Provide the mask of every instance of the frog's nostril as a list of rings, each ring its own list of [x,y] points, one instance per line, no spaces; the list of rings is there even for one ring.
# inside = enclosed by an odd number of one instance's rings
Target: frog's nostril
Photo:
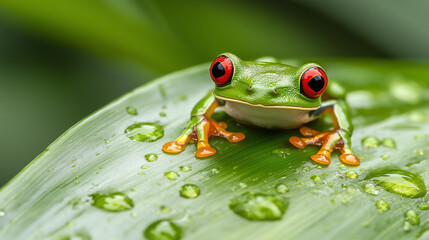
[[[247,90],[250,91],[252,90],[253,86],[249,86]]]
[[[278,90],[276,88],[272,91],[276,94],[278,93]]]

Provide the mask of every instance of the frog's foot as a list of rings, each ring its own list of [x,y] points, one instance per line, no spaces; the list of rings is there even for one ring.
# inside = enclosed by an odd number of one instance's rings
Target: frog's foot
[[[301,138],[294,136],[289,139],[290,143],[296,147],[302,149],[309,145],[317,145],[321,147],[317,154],[311,156],[312,160],[318,163],[325,165],[330,165],[331,153],[334,149],[339,149],[341,152],[340,160],[344,163],[351,165],[360,165],[360,159],[354,156],[351,150],[345,146],[344,142],[340,133],[341,130],[323,132],[321,133],[315,130],[311,129],[307,127],[300,127],[300,133],[308,138]]]
[[[216,150],[210,146],[208,140],[210,136],[217,136],[222,137],[226,139],[230,142],[238,142],[244,139],[245,135],[241,133],[235,132],[230,132],[226,130],[227,126],[225,122],[217,122],[211,119],[203,117],[197,124],[192,126],[188,126],[180,137],[175,140],[176,141],[166,143],[163,147],[163,151],[169,153],[177,153],[182,152],[190,141],[197,141],[197,150],[195,154],[198,157],[207,157],[212,155],[216,153]]]

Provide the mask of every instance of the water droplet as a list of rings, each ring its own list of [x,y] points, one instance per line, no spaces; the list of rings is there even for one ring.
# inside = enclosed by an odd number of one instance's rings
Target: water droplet
[[[413,152],[414,153],[418,155],[423,156],[424,155],[424,151],[421,149],[414,149]]]
[[[143,157],[145,157],[146,161],[150,162],[154,162],[154,161],[158,160],[158,156],[157,154],[149,153],[151,154],[147,154]]]
[[[420,211],[421,210],[429,210],[429,204],[427,203],[425,203],[419,206]]]
[[[272,154],[279,157],[286,158],[291,154],[291,150],[286,148],[282,149],[276,149],[272,151]]]
[[[160,209],[162,213],[167,213],[171,212],[171,209],[166,206],[162,205],[161,207],[160,205]]]
[[[188,172],[192,170],[192,169],[191,165],[183,165],[185,166],[180,166],[179,169],[183,172]]]
[[[141,169],[148,169],[150,167],[147,165],[143,165],[142,164]]]
[[[393,169],[391,170],[381,170],[375,171],[369,174],[366,178],[372,180],[376,185],[380,186],[385,190],[389,192],[401,195],[408,198],[416,198],[425,197],[427,190],[425,184],[421,176],[404,170],[397,170]]]
[[[276,185],[275,186],[275,190],[279,193],[284,193],[289,192],[289,189],[285,184],[279,183]]]
[[[4,209],[0,209],[0,217],[5,216],[6,215],[6,211]]]
[[[363,138],[362,141],[362,145],[366,147],[372,148],[377,147],[380,145],[380,140],[378,138],[370,136]]]
[[[340,163],[339,168],[343,170],[347,169],[347,168],[344,164],[341,164]]]
[[[316,175],[312,176],[311,175],[311,179],[312,179],[314,183],[317,183],[321,181],[322,180],[320,176]]]
[[[289,199],[282,196],[275,195],[271,195],[260,193],[253,193],[248,192],[236,197],[231,200],[229,206],[232,211],[238,215],[244,218],[249,220],[262,221],[267,221],[280,220],[286,211],[289,204]]]
[[[420,219],[418,213],[413,210],[409,210],[404,214],[405,220],[405,222],[409,222],[412,225],[419,225],[420,223]]]
[[[416,82],[397,77],[396,77],[390,81],[389,90],[390,94],[396,99],[405,103],[412,104],[416,104],[420,101],[423,96],[423,89],[421,85]]]
[[[142,171],[141,171],[136,174],[140,175],[145,175],[146,173]]]
[[[382,145],[384,145],[386,147],[392,148],[396,148],[396,143],[394,139],[392,138],[384,138],[382,141]]]
[[[363,187],[366,192],[372,195],[378,195],[380,191],[375,185],[371,183],[368,183],[363,186]]]
[[[215,174],[216,174],[220,172],[221,171],[217,168],[214,168],[210,171]]]
[[[149,240],[180,240],[182,235],[182,229],[177,225],[171,221],[169,220],[163,219],[165,220],[160,220],[156,221],[151,224],[145,229],[143,233],[144,237],[148,239]]]
[[[182,100],[186,100],[186,96],[182,94],[182,95],[179,96],[179,99]]]
[[[125,108],[127,109],[126,110],[128,114],[133,115],[137,115],[137,109],[133,107],[129,106]]]
[[[410,113],[409,118],[410,121],[415,122],[422,122],[426,121],[427,117],[425,113],[423,112],[417,111],[413,111],[415,112]]]
[[[358,177],[358,175],[355,171],[351,170],[347,172],[346,171],[346,176],[351,179],[354,179]]]
[[[81,182],[78,180],[73,181],[76,183],[74,184],[79,184]]]
[[[238,185],[240,188],[247,188],[248,185],[245,183],[240,182]]]
[[[385,154],[380,157],[384,160],[386,160],[390,158],[390,155],[386,154]]]
[[[173,171],[167,171],[169,172],[165,172],[164,175],[164,176],[168,178],[168,179],[173,181],[178,179],[180,176],[177,172]]]
[[[133,201],[129,197],[122,193],[113,193],[107,195],[95,194],[91,195],[93,202],[92,201],[92,206],[108,211],[114,212],[118,212],[128,210],[134,207],[134,205]]]
[[[390,209],[388,203],[382,200],[380,200],[376,202],[376,206],[378,209],[378,211],[380,214]]]
[[[162,117],[166,117],[168,115],[164,112],[160,112],[159,115]]]
[[[131,140],[143,142],[152,142],[157,140],[162,137],[163,137],[164,133],[163,127],[157,124],[141,122],[142,123],[137,123],[130,126],[124,131],[125,135],[131,139]]]
[[[133,212],[134,213],[130,213],[130,216],[133,218],[137,217],[137,213]]]
[[[302,171],[307,172],[308,172],[312,169],[310,167],[306,166],[302,168]]]
[[[199,196],[200,194],[200,190],[196,185],[192,184],[186,184],[182,186],[180,190],[180,196],[181,196],[185,198],[195,198]]]
[[[402,226],[405,231],[409,231],[411,229],[412,225],[411,226],[410,222],[406,221],[404,221]]]

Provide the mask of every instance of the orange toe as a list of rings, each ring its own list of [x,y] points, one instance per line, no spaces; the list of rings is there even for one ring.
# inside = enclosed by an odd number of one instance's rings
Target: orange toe
[[[230,134],[227,138],[227,140],[230,142],[238,142],[244,139],[245,137],[246,136],[242,133],[234,133]]]
[[[206,146],[198,148],[195,154],[198,157],[207,157],[215,154],[216,152],[217,151],[213,148],[209,146]]]
[[[163,149],[164,152],[171,153],[179,153],[183,151],[185,146],[175,141],[172,142],[169,142],[164,144],[162,149]]]
[[[227,128],[227,124],[224,122],[220,122],[216,123],[219,124],[217,125],[225,129]]]
[[[304,126],[305,127],[301,127],[299,130],[302,135],[308,137],[312,137],[318,134],[319,134],[319,132],[312,129]]]
[[[343,154],[341,155],[340,156],[340,160],[344,163],[350,165],[359,165],[360,163],[360,159],[352,154]]]
[[[290,138],[289,137],[289,142],[296,147],[300,149],[302,149],[306,147],[306,144],[301,138],[294,136]]]
[[[311,159],[316,162],[324,165],[329,165],[331,161],[330,162],[330,157],[327,156],[323,154],[316,154],[311,156]]]

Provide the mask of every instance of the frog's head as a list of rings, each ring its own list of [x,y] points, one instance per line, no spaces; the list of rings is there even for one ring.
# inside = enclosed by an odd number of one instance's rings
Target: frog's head
[[[217,57],[210,67],[210,75],[216,86],[214,93],[217,97],[226,100],[243,102],[265,106],[273,106],[297,108],[315,108],[320,106],[321,102],[321,95],[325,91],[327,84],[327,77],[323,69],[319,65],[312,63],[305,64],[299,67],[294,67],[283,64],[271,62],[257,62],[243,61],[233,54],[229,53],[224,53]]]

